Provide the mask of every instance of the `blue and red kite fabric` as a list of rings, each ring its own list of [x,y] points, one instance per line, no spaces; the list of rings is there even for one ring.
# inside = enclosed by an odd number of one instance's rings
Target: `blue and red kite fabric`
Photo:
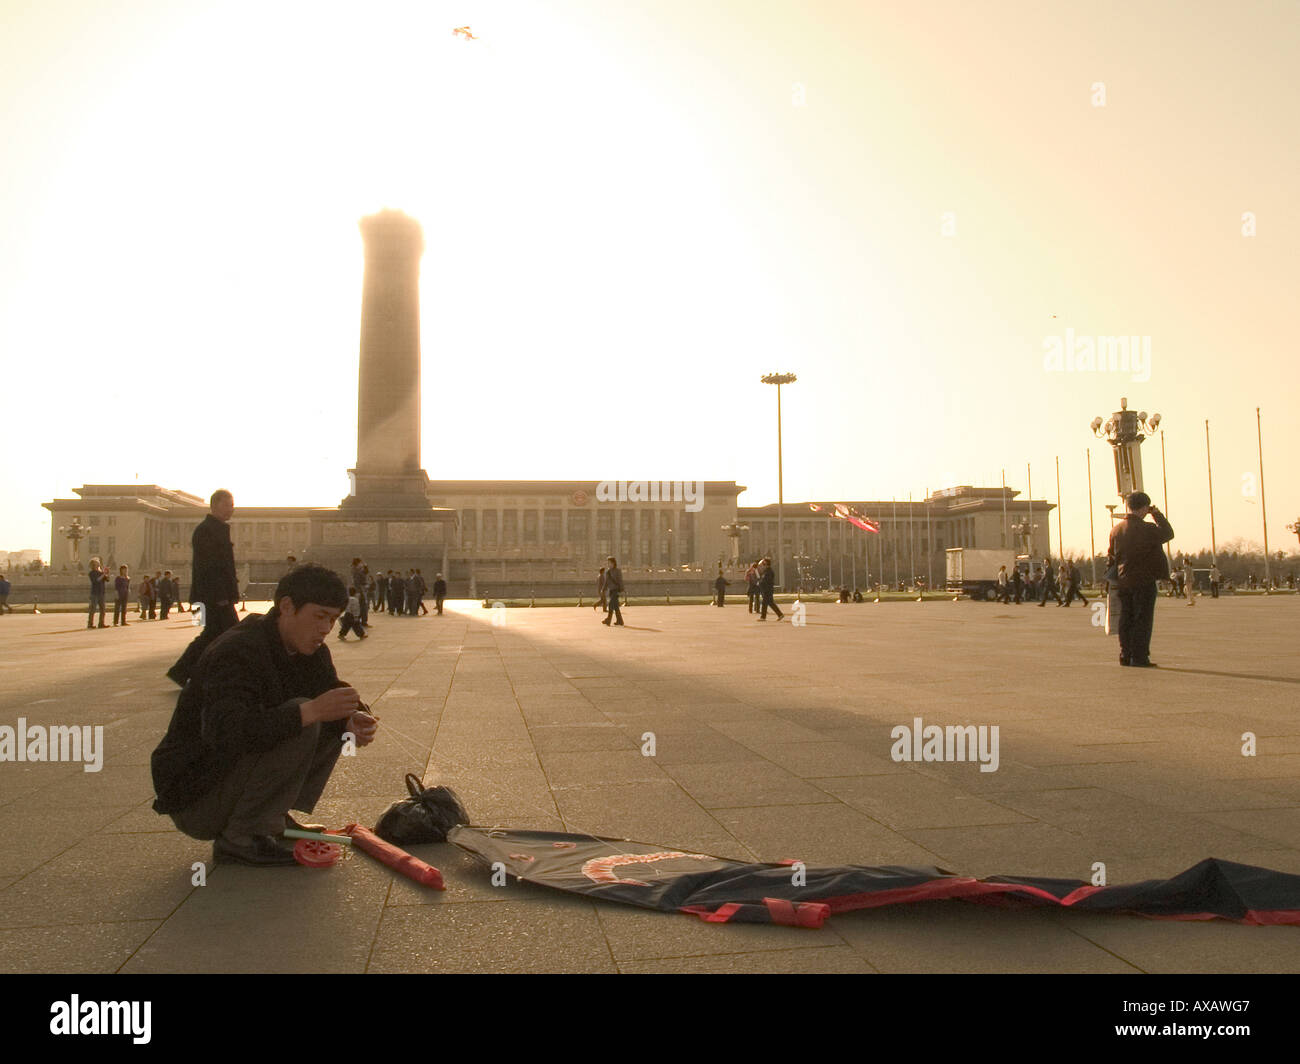
[[[1007,908],[1054,907],[1100,913],[1132,913],[1158,919],[1187,920],[1225,919],[1253,925],[1300,925],[1300,876],[1209,858],[1171,879],[1098,887],[1077,880],[1008,876],[974,879],[933,867],[870,866],[805,867],[797,862],[747,863],[658,845],[579,834],[506,830],[461,826],[448,832],[448,840],[485,863],[527,882],[653,910],[687,912],[714,923],[747,922],[818,928],[834,913],[921,901],[954,899]]]

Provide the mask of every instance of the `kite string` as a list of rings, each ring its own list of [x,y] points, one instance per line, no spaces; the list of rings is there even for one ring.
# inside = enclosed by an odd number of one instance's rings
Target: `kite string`
[[[396,740],[403,739],[422,752],[425,746],[420,740],[386,723],[379,730],[380,735],[386,731],[393,733],[395,745],[419,767],[421,781],[435,755],[431,749],[427,758],[412,755],[411,748]],[[547,810],[540,807],[522,810],[525,817],[534,813],[539,816],[555,817],[570,826],[570,833],[583,835],[608,847],[612,853],[621,853],[621,848],[598,835],[572,824],[555,809]],[[470,768],[469,763],[448,755],[438,754],[436,759],[453,768],[462,767]]]

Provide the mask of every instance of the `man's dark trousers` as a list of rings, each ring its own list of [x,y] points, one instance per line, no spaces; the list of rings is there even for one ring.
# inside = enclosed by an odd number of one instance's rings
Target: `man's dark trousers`
[[[1153,628],[1155,602],[1158,596],[1157,585],[1153,582],[1134,587],[1118,589],[1120,604],[1119,633],[1121,659],[1126,660],[1132,665],[1144,665],[1150,661],[1149,651]]]
[[[774,612],[778,619],[783,618],[783,614],[775,602],[773,592],[769,591],[763,591],[761,598],[761,604],[760,619],[766,620],[767,609],[771,608]]]
[[[192,838],[210,840],[223,835],[231,839],[260,835],[280,835],[285,829],[284,814],[292,808],[310,814],[321,795],[342,749],[335,730],[323,731],[320,724],[314,724],[268,751],[246,754],[236,764],[230,775],[188,807],[171,815],[177,827]]]
[[[238,615],[233,603],[222,606],[215,606],[204,604],[204,613],[205,625],[203,630],[188,646],[171,671],[188,680],[204,650],[221,634],[238,623]]]

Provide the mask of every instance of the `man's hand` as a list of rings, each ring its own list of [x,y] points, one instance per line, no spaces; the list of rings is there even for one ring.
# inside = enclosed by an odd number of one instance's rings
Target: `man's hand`
[[[357,746],[366,746],[372,742],[377,732],[378,724],[377,719],[364,710],[358,709],[349,718],[347,730],[354,734]]]
[[[299,706],[304,728],[314,723],[340,720],[350,717],[358,709],[360,702],[358,692],[350,687],[337,687]]]

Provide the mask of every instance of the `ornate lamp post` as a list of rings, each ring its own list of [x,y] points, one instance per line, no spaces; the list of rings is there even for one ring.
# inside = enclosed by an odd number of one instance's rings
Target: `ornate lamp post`
[[[1101,417],[1095,417],[1090,426],[1095,435],[1111,444],[1114,452],[1118,493],[1123,500],[1135,491],[1143,490],[1143,483],[1140,446],[1144,439],[1158,430],[1162,415],[1156,414],[1149,415],[1144,411],[1137,413],[1127,410],[1127,398],[1121,398],[1121,410],[1114,412],[1106,422]]]
[[[1032,546],[1033,534],[1039,526],[1023,518],[1019,523],[1011,526],[1011,531],[1021,545],[1022,551],[1029,559],[1032,573]]]
[[[740,555],[740,539],[742,534],[750,530],[750,526],[737,521],[733,521],[721,526],[721,530],[726,534],[730,542],[730,563],[733,567],[738,563]]]
[[[90,535],[95,530],[88,526],[82,526],[79,517],[73,519],[72,524],[60,527],[57,531],[70,541],[72,549],[72,561],[79,565],[79,544],[82,539]]]
[[[780,389],[782,385],[797,381],[796,375],[789,373],[771,373],[760,378],[763,383],[777,386],[778,441],[778,583],[784,590],[785,584],[783,526],[783,474],[781,412],[781,396]]]
[[[813,560],[812,556],[802,553],[792,557],[796,564],[798,575],[798,592],[801,596],[805,589],[805,582],[808,581],[811,575],[811,564]]]

